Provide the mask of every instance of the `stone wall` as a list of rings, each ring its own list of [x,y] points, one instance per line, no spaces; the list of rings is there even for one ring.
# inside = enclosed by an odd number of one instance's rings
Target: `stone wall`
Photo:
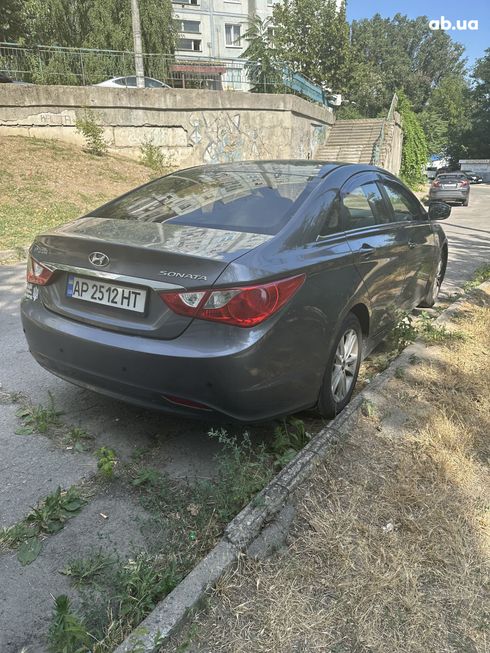
[[[103,87],[33,86],[4,85],[0,86],[0,134],[24,135],[42,138],[52,138],[83,145],[85,140],[74,128],[77,117],[83,115],[85,109],[90,108],[104,129],[104,135],[110,150],[134,157],[139,157],[141,143],[149,141],[162,148],[173,164],[183,166],[251,159],[286,158],[309,158],[326,139],[329,130],[335,119],[332,110],[311,103],[292,95],[258,94],[227,91],[221,92],[204,90],[118,89]]]

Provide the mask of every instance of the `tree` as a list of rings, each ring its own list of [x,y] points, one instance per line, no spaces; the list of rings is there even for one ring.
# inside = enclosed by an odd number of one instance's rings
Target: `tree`
[[[277,52],[274,46],[272,19],[268,18],[263,20],[257,15],[250,20],[248,28],[243,37],[248,41],[248,47],[241,56],[247,60],[245,67],[248,74],[249,80],[253,85],[252,92],[271,93],[284,92],[282,69],[284,65],[277,61]]]
[[[490,158],[490,48],[488,48],[482,58],[478,59],[474,68],[472,76],[475,83],[472,93],[473,107],[470,122],[470,127],[464,131],[461,138],[459,152],[454,152],[453,157],[457,154],[465,158]]]
[[[427,138],[430,153],[446,156],[460,140],[462,134],[466,129],[470,118],[472,103],[470,89],[468,83],[463,76],[451,75],[442,79],[439,84],[433,91],[425,107],[419,117]]]
[[[24,27],[22,37],[25,42],[36,44],[132,51],[133,47],[131,0],[24,0]],[[173,53],[175,47],[176,29],[173,22],[171,0],[139,0],[143,48],[144,52]]]
[[[22,14],[23,4],[22,0],[2,0],[2,8],[0,14],[0,40],[9,42],[10,41],[16,41],[20,34],[22,29]]]
[[[82,58],[80,54],[61,51],[45,54],[42,66],[38,54],[28,55],[27,68],[32,72],[26,80],[38,83],[62,83],[66,84],[97,83],[110,76],[135,74],[134,61],[130,53],[133,49],[133,38],[131,0],[23,0],[22,28],[19,34],[19,41],[29,44],[53,45],[67,47],[122,51],[122,54],[94,53],[85,53]],[[146,72],[151,76],[165,79],[175,46],[176,28],[172,18],[171,0],[139,0],[143,52],[162,53],[162,57],[148,57],[146,63]]]
[[[397,13],[393,18],[383,18],[377,13],[373,18],[352,22],[352,62],[351,81],[349,87],[349,99],[356,102],[365,115],[373,117],[384,113],[389,107],[393,94],[397,88],[402,88],[413,105],[414,111],[419,112],[424,108],[434,89],[444,78],[452,75],[461,76],[464,70],[463,46],[455,42],[443,31],[431,30],[426,16],[412,19]],[[364,77],[374,81],[372,92],[364,85],[360,93],[353,81]]]
[[[324,84],[334,90],[341,90],[348,66],[349,58],[349,28],[345,15],[345,1],[338,11],[336,0],[286,0],[275,5],[273,10],[274,40],[278,59],[288,63],[295,72],[301,73],[319,84]]]

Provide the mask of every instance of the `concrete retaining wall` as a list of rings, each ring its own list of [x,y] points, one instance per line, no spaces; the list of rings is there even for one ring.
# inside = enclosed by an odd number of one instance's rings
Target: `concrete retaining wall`
[[[91,108],[104,130],[105,138],[111,150],[137,158],[140,154],[140,145],[148,139],[163,149],[174,165],[183,166],[251,159],[284,158],[310,158],[319,145],[325,142],[330,127],[335,120],[332,110],[311,103],[291,95],[259,94],[195,90],[119,89],[100,87],[36,86],[4,85],[0,89],[0,134],[22,135],[57,139],[82,145],[85,139],[76,131],[75,123],[78,116],[83,115],[85,108]]]

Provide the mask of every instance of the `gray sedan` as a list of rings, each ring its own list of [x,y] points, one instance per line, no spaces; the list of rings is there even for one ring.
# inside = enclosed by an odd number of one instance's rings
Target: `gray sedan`
[[[292,160],[247,162],[195,167],[170,174],[141,187],[56,230],[38,236],[30,249],[26,294],[22,304],[22,322],[32,355],[44,368],[73,383],[142,406],[199,417],[219,414],[242,421],[265,420],[313,407],[329,418],[341,411],[351,398],[362,358],[389,332],[399,311],[433,304],[444,276],[448,254],[447,238],[436,220],[448,217],[450,206],[433,202],[428,213],[416,198],[394,175],[373,166]]]
[[[429,192],[429,201],[459,202],[464,206],[468,206],[470,193],[470,184],[469,180],[465,174],[461,172],[456,172],[452,173],[447,173],[439,174],[432,183]]]

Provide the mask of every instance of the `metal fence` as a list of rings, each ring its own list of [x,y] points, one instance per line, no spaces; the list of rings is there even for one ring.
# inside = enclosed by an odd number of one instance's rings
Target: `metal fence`
[[[385,140],[386,130],[386,125],[394,121],[394,117],[395,112],[398,102],[398,97],[395,92],[393,96],[388,113],[382,124],[379,137],[376,140],[374,144],[370,163],[373,165],[381,165],[381,160],[382,148]]]
[[[149,53],[143,55],[146,76],[158,79],[175,88],[198,88],[216,90],[233,90],[263,92],[292,92],[315,102],[327,105],[322,89],[304,76],[291,70],[287,64],[280,64],[268,74],[264,74],[259,63],[241,59],[219,58],[177,54],[173,55]],[[40,84],[77,85],[93,85],[113,77],[134,76],[134,52],[128,51],[102,50],[48,46],[26,46],[10,43],[0,42],[0,71],[19,81]]]

